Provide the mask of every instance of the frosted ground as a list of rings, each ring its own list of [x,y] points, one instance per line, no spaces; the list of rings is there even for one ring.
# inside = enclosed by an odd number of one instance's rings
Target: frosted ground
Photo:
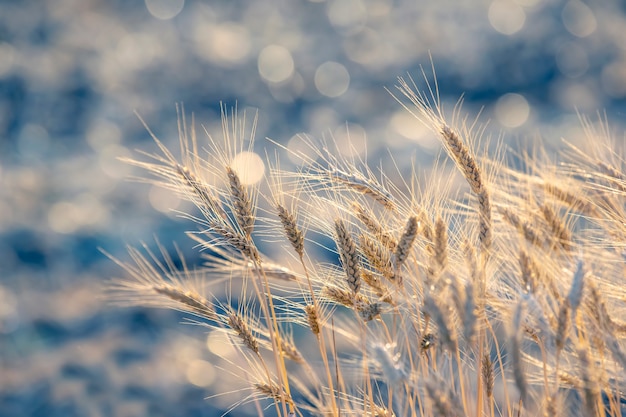
[[[184,103],[187,113],[212,132],[219,133],[219,101],[251,114],[259,108],[257,151],[267,146],[266,136],[287,146],[297,146],[297,134],[333,137],[341,144],[350,136],[356,152],[375,162],[393,154],[399,165],[409,164],[412,157],[425,168],[439,151],[439,143],[404,112],[384,88],[393,89],[397,76],[412,75],[421,82],[420,65],[430,68],[429,51],[435,64],[442,96],[449,109],[463,93],[467,112],[473,116],[480,112],[493,135],[524,144],[524,137],[541,136],[550,144],[564,137],[574,142],[584,140],[575,113],[592,114],[605,110],[612,126],[626,126],[626,6],[619,0],[595,2],[545,0],[445,1],[336,0],[332,1],[197,1],[0,0],[0,415],[13,417],[124,416],[217,416],[249,392],[203,400],[228,381],[215,365],[215,350],[221,346],[216,337],[190,326],[180,326],[183,316],[169,311],[112,308],[101,296],[101,283],[122,273],[98,251],[98,247],[124,258],[124,245],[158,238],[168,247],[175,238],[193,263],[199,259],[181,233],[188,225],[168,209],[183,208],[177,200],[153,186],[126,181],[139,173],[115,159],[138,150],[154,151],[153,143],[133,111],[137,111],[165,143],[176,143],[176,103]],[[240,408],[236,415],[244,415],[250,408]]]

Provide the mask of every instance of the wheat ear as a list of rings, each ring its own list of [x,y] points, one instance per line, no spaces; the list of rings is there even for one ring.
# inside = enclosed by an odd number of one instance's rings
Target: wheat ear
[[[476,195],[478,199],[479,209],[479,239],[481,243],[481,248],[486,251],[491,247],[492,239],[492,220],[490,196],[483,178],[482,172],[477,163],[476,160],[467,147],[462,141],[457,133],[448,126],[444,124],[441,128],[441,136],[443,137],[446,150],[453,156],[457,166],[461,171],[466,179],[471,189]]]
[[[304,236],[302,230],[298,227],[295,216],[290,212],[281,204],[276,204],[276,209],[285,234],[290,243],[298,255],[302,259],[304,255]]]
[[[396,250],[397,243],[396,239],[388,232],[387,232],[376,218],[362,206],[356,202],[353,201],[352,208],[357,217],[365,226],[370,232],[374,236],[389,250],[392,251]]]
[[[163,284],[153,286],[152,289],[157,293],[167,297],[174,301],[183,304],[190,312],[213,321],[217,321],[218,319],[213,306],[208,300],[196,292],[183,289],[172,285]]]
[[[348,287],[352,290],[353,294],[357,294],[359,292],[361,281],[361,268],[359,258],[358,260],[357,248],[344,223],[341,219],[335,219],[335,227],[337,246],[340,255],[340,259],[346,274]]]
[[[254,228],[254,219],[255,219],[252,200],[250,198],[247,191],[241,182],[239,175],[229,166],[226,166],[226,170],[229,182],[231,197],[238,225],[246,236],[250,236]]]
[[[402,235],[399,240],[394,255],[394,266],[396,279],[400,285],[401,282],[401,277],[400,270],[408,258],[414,242],[417,236],[419,223],[416,216],[411,216],[408,220]]]

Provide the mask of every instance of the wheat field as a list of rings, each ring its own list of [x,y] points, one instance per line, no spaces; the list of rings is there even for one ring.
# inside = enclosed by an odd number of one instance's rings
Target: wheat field
[[[540,148],[514,151],[486,140],[483,126],[464,115],[460,104],[447,113],[441,105],[437,83],[400,78],[391,95],[441,142],[444,150],[430,171],[422,172],[418,166],[385,173],[359,158],[341,157],[333,140],[302,137],[303,151],[294,151],[269,141],[275,151],[266,155],[267,171],[260,182],[250,183],[250,165],[233,163],[237,155],[253,150],[256,116],[222,107],[222,132],[205,132],[181,110],[179,114],[179,149],[174,152],[153,135],[156,148],[125,161],[144,170],[143,180],[161,186],[194,206],[179,214],[188,220],[189,228],[181,231],[181,239],[193,239],[205,263],[188,266],[181,253],[169,254],[160,244],[129,247],[129,260],[113,259],[124,271],[107,285],[108,296],[118,304],[170,308],[188,313],[188,324],[198,326],[198,334],[216,333],[226,345],[219,373],[238,384],[221,386],[225,393],[235,393],[232,415],[242,406],[264,416],[621,416],[625,407],[626,335],[624,269],[626,234],[626,178],[623,155],[605,120],[581,119],[591,146],[583,150],[567,142],[556,159]],[[281,169],[281,156],[299,161],[297,169]]]

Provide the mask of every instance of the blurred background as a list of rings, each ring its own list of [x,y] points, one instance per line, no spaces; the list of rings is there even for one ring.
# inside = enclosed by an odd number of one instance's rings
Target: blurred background
[[[101,284],[124,273],[100,252],[99,248],[125,259],[125,245],[154,240],[154,235],[167,246],[176,239],[186,253],[191,248],[182,232],[190,227],[169,210],[179,207],[179,200],[149,184],[139,184],[127,178],[141,173],[115,159],[135,155],[135,149],[153,152],[157,149],[134,112],[140,115],[162,141],[173,146],[177,145],[176,103],[183,103],[188,115],[219,137],[220,102],[251,114],[258,108],[257,152],[267,145],[266,136],[286,146],[297,146],[299,133],[318,138],[333,136],[350,156],[369,157],[374,162],[389,149],[401,165],[414,159],[426,168],[439,151],[439,142],[405,112],[385,88],[394,91],[397,77],[410,75],[425,89],[420,65],[430,74],[432,55],[443,101],[450,110],[462,94],[465,110],[472,118],[479,114],[489,133],[522,143],[527,137],[541,136],[548,144],[563,137],[573,141],[584,140],[576,112],[593,115],[604,110],[619,139],[626,124],[626,4],[622,0],[0,0],[0,416],[220,416],[235,401],[245,399],[249,391],[204,400],[224,384],[224,373],[212,360],[221,342],[191,326],[180,326],[183,315],[168,311],[111,307],[101,295]],[[245,415],[251,409],[244,406],[232,415]],[[350,137],[354,148],[342,145]]]

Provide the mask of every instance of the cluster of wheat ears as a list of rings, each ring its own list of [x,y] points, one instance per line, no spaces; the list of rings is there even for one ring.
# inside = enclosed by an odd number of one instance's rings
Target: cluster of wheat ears
[[[626,175],[618,151],[596,143],[596,153],[586,153],[570,144],[557,164],[540,152],[520,154],[515,169],[480,148],[482,129],[461,116],[457,105],[448,121],[443,114],[436,81],[420,92],[412,80],[399,79],[395,96],[402,105],[440,139],[446,154],[428,174],[433,177],[423,185],[415,167],[399,181],[374,171],[358,158],[340,157],[327,141],[307,141],[311,152],[292,152],[302,165],[290,173],[273,158],[262,185],[246,185],[232,163],[237,152],[251,148],[255,121],[247,130],[245,116],[222,109],[223,142],[211,136],[203,148],[183,114],[179,116],[180,159],[154,137],[160,152],[127,161],[149,172],[151,180],[195,205],[185,216],[196,225],[188,234],[204,253],[206,263],[193,268],[162,250],[129,248],[131,262],[117,261],[126,272],[126,278],[113,281],[109,288],[120,301],[186,311],[203,330],[222,332],[239,355],[229,359],[233,371],[248,385],[239,402],[256,404],[259,415],[267,412],[280,416],[620,416],[625,409],[626,335],[626,288],[624,284],[626,248]],[[582,120],[591,141],[608,135],[608,130]],[[459,191],[452,191],[453,177],[464,180]],[[458,173],[445,169],[446,161],[453,161]],[[271,248],[272,259],[263,253],[262,247]]]

